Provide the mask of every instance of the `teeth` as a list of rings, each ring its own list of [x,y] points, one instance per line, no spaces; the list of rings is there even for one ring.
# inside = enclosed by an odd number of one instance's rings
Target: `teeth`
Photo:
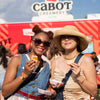
[[[43,49],[39,48],[37,49],[43,51]]]

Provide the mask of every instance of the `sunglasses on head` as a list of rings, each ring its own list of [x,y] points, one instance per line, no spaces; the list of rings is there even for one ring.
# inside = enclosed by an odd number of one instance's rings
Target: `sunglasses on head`
[[[43,41],[40,40],[42,39],[37,39],[37,38],[31,41],[35,41],[34,42],[36,46],[41,44],[42,42],[44,47],[49,47],[50,46],[50,42],[46,41],[43,42]]]

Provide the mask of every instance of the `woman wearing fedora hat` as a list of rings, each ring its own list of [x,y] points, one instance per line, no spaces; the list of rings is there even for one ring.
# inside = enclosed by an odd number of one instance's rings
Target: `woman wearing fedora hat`
[[[59,96],[63,96],[61,95],[60,95],[55,99],[60,100],[90,100],[90,96],[94,96],[95,95],[97,91],[96,74],[95,68],[92,60],[89,56],[85,55],[84,56],[81,52],[87,48],[88,44],[88,40],[86,36],[84,34],[80,33],[76,27],[71,25],[68,25],[59,30],[56,30],[54,33],[54,41],[58,48],[63,51],[63,55],[54,60],[51,65],[51,79],[58,81],[58,84],[53,84],[52,87],[56,89],[58,93],[56,94],[59,94],[59,92],[63,86],[63,95],[64,96],[60,98]]]

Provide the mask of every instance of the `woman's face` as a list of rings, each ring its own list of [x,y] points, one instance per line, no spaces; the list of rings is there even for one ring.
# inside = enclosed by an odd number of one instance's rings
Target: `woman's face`
[[[76,48],[77,49],[78,40],[77,37],[73,36],[69,36],[65,35],[63,36],[61,36],[61,46],[66,50],[71,50]]]
[[[47,51],[49,46],[50,46],[50,42],[49,38],[46,34],[41,32],[42,33],[39,33],[35,36],[34,36],[33,40],[31,40],[32,51],[37,55],[41,55],[40,56]]]

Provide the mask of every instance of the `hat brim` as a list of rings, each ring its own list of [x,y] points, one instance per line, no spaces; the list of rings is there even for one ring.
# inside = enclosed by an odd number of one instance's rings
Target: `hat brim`
[[[59,49],[64,50],[61,45],[60,40],[60,36],[64,35],[75,36],[79,38],[79,42],[81,42],[79,44],[80,48],[82,51],[86,49],[88,45],[88,43],[89,43],[87,38],[84,34],[79,32],[80,31],[77,31],[73,30],[75,31],[71,30],[66,30],[62,29],[60,30],[56,30],[54,33],[54,38],[53,36],[54,41]]]

